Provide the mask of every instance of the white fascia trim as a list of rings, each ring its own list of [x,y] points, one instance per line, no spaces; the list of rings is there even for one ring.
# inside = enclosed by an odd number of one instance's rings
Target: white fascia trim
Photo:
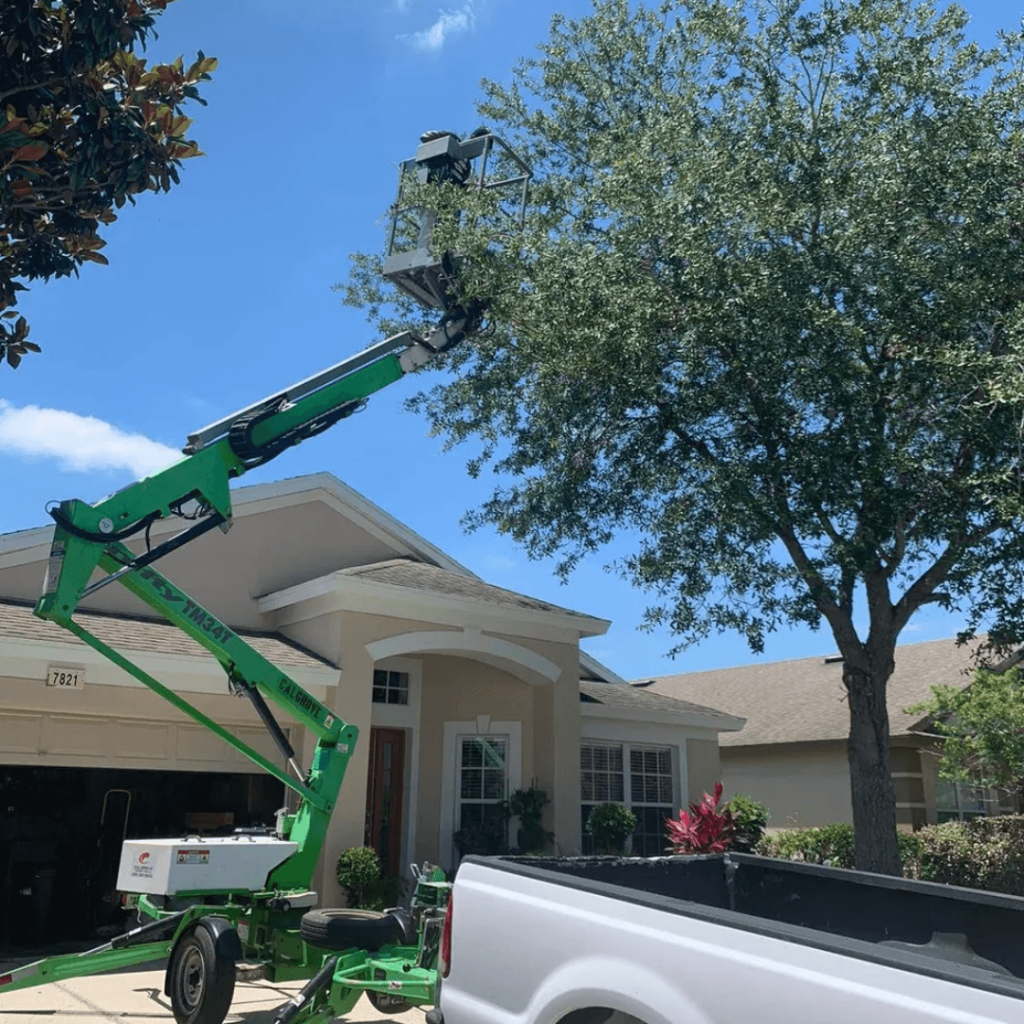
[[[655,722],[669,722],[679,725],[712,730],[716,732],[728,732],[739,731],[745,725],[746,719],[716,716],[693,712],[668,713],[660,710],[632,709],[612,707],[581,701],[580,710],[581,718],[608,719],[626,721]]]
[[[48,553],[52,538],[54,526],[45,526],[18,531],[0,536],[0,567],[13,566],[45,558]]]
[[[554,683],[561,675],[561,668],[547,658],[525,647],[470,629],[458,631],[426,631],[405,633],[368,643],[365,648],[375,662],[397,656],[420,653],[452,652],[464,654],[488,654],[527,669],[527,673],[513,672],[530,685],[538,683],[532,672]]]
[[[292,505],[311,500],[320,500],[401,555],[414,556],[459,574],[473,576],[469,570],[375,504],[327,471],[239,489],[231,497],[239,515],[253,514],[264,510],[268,504]]]
[[[580,654],[580,664],[582,669],[591,674],[597,676],[605,682],[619,684],[627,684],[627,681],[608,668],[591,655],[581,649]]]
[[[610,621],[584,616],[505,607],[443,593],[360,579],[335,573],[257,598],[259,613],[267,615],[288,608],[289,613],[277,621],[283,625],[339,611],[355,611],[397,618],[408,618],[440,624],[460,625],[473,620],[492,622],[503,632],[512,632],[508,624],[554,630],[577,637],[603,634],[610,626]]]
[[[48,663],[80,667],[87,669],[87,684],[140,687],[144,685],[88,645],[81,644],[5,638],[0,674],[10,678],[43,679]],[[135,651],[126,648],[121,652],[147,673],[171,688],[184,692],[221,694],[227,692],[224,672],[212,655],[208,657]],[[341,669],[288,666],[282,673],[319,696],[340,683]]]

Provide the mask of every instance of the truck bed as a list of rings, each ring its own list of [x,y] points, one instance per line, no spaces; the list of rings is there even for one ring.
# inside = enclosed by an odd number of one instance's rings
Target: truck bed
[[[1024,898],[741,854],[704,857],[620,858],[468,857],[460,865],[453,892],[452,968],[439,993],[444,1024],[597,1024],[619,1020],[649,1024],[738,1024],[757,1019],[795,1024],[898,1024],[1008,1022],[1024,1021]]]
[[[1024,999],[1024,898],[913,880],[743,854],[652,858],[493,858],[486,861],[494,868],[526,873],[559,884],[658,907],[663,911],[712,920],[716,923],[972,984]]]

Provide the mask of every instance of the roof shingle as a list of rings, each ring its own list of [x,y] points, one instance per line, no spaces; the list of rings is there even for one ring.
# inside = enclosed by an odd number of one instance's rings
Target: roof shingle
[[[157,654],[213,658],[205,649],[185,633],[166,621],[93,612],[77,611],[74,619],[104,642],[115,648]],[[53,623],[34,616],[31,605],[7,600],[0,602],[0,636],[10,639],[36,640],[62,644],[82,644],[77,637]],[[267,660],[283,668],[333,668],[330,662],[279,634],[242,630],[234,631]]]
[[[660,677],[650,689],[656,693],[675,698],[700,702],[713,700],[725,712],[748,720],[742,731],[721,735],[722,746],[735,746],[845,739],[849,732],[849,712],[842,677],[842,660],[817,657]],[[943,684],[965,686],[970,682],[971,648],[957,646],[955,639],[948,639],[897,646],[894,673],[887,684],[891,736],[906,735],[923,716],[906,714],[904,709],[929,698],[932,686]]]
[[[692,703],[688,701],[655,693],[629,685],[591,682],[580,680],[581,699],[586,703],[594,703],[636,711],[658,712],[675,715],[698,714],[724,720],[731,717],[725,713],[709,707]]]
[[[382,562],[338,570],[336,575],[474,600],[503,607],[573,616],[583,618],[591,617],[569,609],[489,584],[478,578],[453,572],[434,565],[405,558],[397,558]]]

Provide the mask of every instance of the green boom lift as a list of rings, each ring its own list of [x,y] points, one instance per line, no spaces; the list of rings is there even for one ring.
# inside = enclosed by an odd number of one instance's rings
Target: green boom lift
[[[143,923],[88,953],[50,957],[0,975],[0,995],[17,989],[169,958],[165,986],[178,1024],[221,1024],[230,1006],[237,972],[278,982],[308,979],[299,996],[278,1009],[274,1024],[323,1024],[350,1011],[363,991],[384,1013],[433,1002],[438,948],[448,892],[443,871],[423,865],[410,906],[379,914],[348,910],[316,910],[312,879],[358,732],[245,642],[234,631],[154,568],[155,561],[214,528],[226,530],[232,521],[229,482],[361,409],[369,397],[478,331],[485,306],[459,297],[457,258],[450,251],[437,256],[430,247],[435,214],[404,202],[410,181],[512,191],[521,223],[530,171],[502,140],[483,129],[464,140],[449,132],[425,133],[414,158],[403,163],[384,265],[385,276],[422,305],[442,312],[439,324],[427,337],[403,332],[189,436],[182,460],[92,505],[75,499],[61,502],[49,512],[56,521],[44,586],[34,613],[66,629],[279,780],[299,797],[295,813],[280,812],[274,831],[225,837],[125,841],[117,884]],[[73,616],[82,599],[116,581],[208,650],[223,667],[230,691],[248,698],[273,738],[289,771],[277,766],[87,630]],[[273,702],[318,737],[311,763],[304,771],[266,701]],[[190,521],[178,535],[151,548],[150,525],[170,516]],[[145,551],[132,550],[127,541],[144,536]]]

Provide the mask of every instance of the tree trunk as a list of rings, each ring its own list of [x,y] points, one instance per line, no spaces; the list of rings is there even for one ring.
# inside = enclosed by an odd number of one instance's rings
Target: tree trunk
[[[854,849],[855,867],[859,870],[894,875],[902,873],[896,830],[895,792],[890,769],[889,744],[889,726],[886,697],[887,681],[893,670],[893,659],[890,653],[887,666],[867,664],[863,666],[845,665],[844,678],[848,693],[851,721],[848,749],[854,831]]]

